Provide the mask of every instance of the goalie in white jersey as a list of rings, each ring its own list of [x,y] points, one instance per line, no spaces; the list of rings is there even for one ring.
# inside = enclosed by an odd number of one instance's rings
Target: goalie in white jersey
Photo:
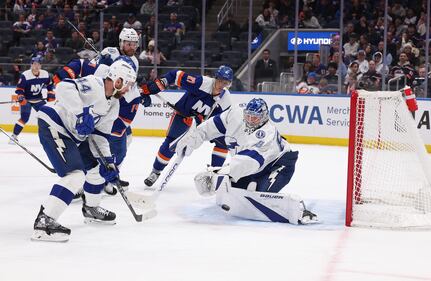
[[[220,167],[210,167],[208,171],[200,173],[195,177],[195,185],[200,194],[205,196],[217,194],[217,204],[230,214],[239,217],[255,220],[290,223],[295,224],[301,223],[305,224],[318,221],[316,215],[305,209],[304,203],[298,196],[278,193],[283,188],[288,184],[295,171],[295,165],[298,158],[298,151],[292,151],[289,144],[280,134],[276,128],[269,120],[267,103],[262,99],[252,99],[243,110],[237,106],[211,118],[201,124],[194,130],[187,133],[183,138],[178,141],[176,148],[177,153],[183,153],[187,156],[204,142],[218,137],[223,136],[232,156],[230,163]]]
[[[123,61],[116,61],[110,67],[106,79],[91,75],[77,79],[67,79],[57,84],[57,102],[53,105],[48,105],[40,107],[38,124],[40,141],[50,161],[61,178],[52,188],[49,197],[42,205],[34,224],[33,240],[58,241],[67,241],[71,231],[57,222],[59,217],[70,203],[75,193],[84,185],[85,197],[82,209],[86,222],[101,222],[111,224],[115,223],[115,214],[99,206],[101,194],[105,181],[111,182],[118,179],[118,171],[115,166],[108,141],[114,120],[118,117],[119,107],[118,99],[132,86],[136,79],[136,73],[129,64]],[[98,161],[102,163],[101,156],[108,163],[108,167],[98,165]],[[97,153],[94,143],[98,146],[103,156]]]

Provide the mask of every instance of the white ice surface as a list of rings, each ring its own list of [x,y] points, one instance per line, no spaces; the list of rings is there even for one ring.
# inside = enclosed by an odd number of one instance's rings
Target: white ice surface
[[[183,162],[167,188],[160,196],[157,204],[159,215],[153,219],[136,224],[120,196],[105,199],[101,205],[117,213],[117,226],[96,226],[84,224],[79,203],[73,203],[59,219],[62,224],[73,229],[68,243],[30,242],[32,226],[40,205],[47,196],[57,177],[46,170],[18,147],[7,144],[7,140],[4,136],[0,138],[0,281],[21,280],[94,280],[227,281],[257,280],[261,281],[314,280],[318,281],[373,280],[431,280],[431,231],[399,231],[351,228],[344,227],[347,148],[306,145],[292,145],[301,152],[296,172],[287,190],[302,195],[309,208],[317,213],[323,222],[319,225],[303,226],[245,221],[230,217],[214,205],[214,198],[200,198],[193,186],[193,176],[209,163],[210,147],[206,144]],[[122,177],[130,182],[133,189],[139,190],[151,169],[155,154],[162,142],[162,138],[134,138],[122,170]],[[40,145],[36,134],[22,134],[19,139],[29,149],[49,163]]]

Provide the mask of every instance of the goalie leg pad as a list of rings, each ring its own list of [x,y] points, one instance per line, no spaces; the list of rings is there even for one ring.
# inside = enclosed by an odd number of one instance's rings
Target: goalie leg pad
[[[217,204],[230,214],[237,217],[253,220],[273,222],[278,222],[296,224],[302,219],[304,208],[301,199],[295,195],[264,192],[254,192],[242,189],[223,186],[217,191]]]

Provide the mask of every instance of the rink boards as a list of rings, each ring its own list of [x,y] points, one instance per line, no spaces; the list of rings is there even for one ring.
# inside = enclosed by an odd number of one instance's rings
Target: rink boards
[[[252,97],[261,97],[267,101],[271,120],[276,124],[282,134],[292,143],[299,143],[333,145],[347,145],[350,108],[350,98],[344,95],[308,95],[241,92],[233,92],[232,97],[233,103],[243,105],[247,103]],[[169,106],[153,96],[151,106],[146,108],[140,107],[132,125],[134,135],[141,136],[164,136],[173,112]],[[430,120],[429,110],[431,106],[431,100],[418,99],[419,110],[415,113],[415,121],[429,151],[431,151]],[[0,126],[11,131],[14,123],[19,119],[19,107],[4,103],[0,108]],[[181,96],[183,91],[166,91],[160,94],[170,102],[175,103]],[[16,88],[10,87],[0,87],[0,101],[10,100]],[[33,111],[29,122],[23,131],[36,132],[36,115]]]

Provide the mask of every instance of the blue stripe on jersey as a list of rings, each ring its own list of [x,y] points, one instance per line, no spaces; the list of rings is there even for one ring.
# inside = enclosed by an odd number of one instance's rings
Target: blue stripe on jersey
[[[255,160],[259,163],[259,164],[261,168],[264,163],[264,159],[257,151],[253,150],[250,150],[246,149],[239,152],[238,155],[243,155],[248,156]]]
[[[226,133],[226,129],[220,117],[220,115],[215,115],[217,116],[214,116],[213,120],[216,127],[218,129],[220,133],[224,134]]]
[[[50,193],[50,195],[54,196],[58,198],[68,205],[70,204],[74,196],[74,194],[68,189],[67,188],[57,184],[54,184]]]
[[[273,222],[289,223],[289,220],[276,212],[268,207],[247,196],[244,197],[255,207],[260,211]]]
[[[51,120],[55,122],[58,125],[64,128],[67,133],[69,138],[70,138],[77,144],[81,143],[81,141],[77,139],[69,132],[58,114],[53,108],[46,106],[42,106],[39,111],[43,112],[49,116]]]

